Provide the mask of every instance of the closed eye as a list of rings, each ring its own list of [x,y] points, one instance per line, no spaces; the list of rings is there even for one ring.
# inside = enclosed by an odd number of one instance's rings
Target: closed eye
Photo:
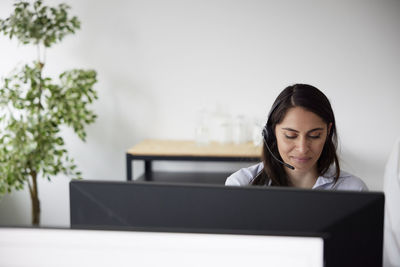
[[[317,134],[319,135],[309,135],[309,138],[315,139],[319,139],[321,136],[321,134]]]
[[[321,134],[317,134],[319,135],[308,135],[308,138],[315,139],[317,139],[321,138]],[[297,138],[297,135],[286,135],[285,133],[285,138],[289,139],[293,139]]]

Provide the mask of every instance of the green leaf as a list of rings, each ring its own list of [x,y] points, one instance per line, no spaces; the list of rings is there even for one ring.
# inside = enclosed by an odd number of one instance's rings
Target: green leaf
[[[15,9],[8,18],[0,20],[0,32],[11,38],[16,37],[22,44],[41,44],[47,47],[49,47],[63,39],[67,35],[73,33],[80,28],[80,23],[76,16],[70,17],[67,11],[70,7],[65,4],[61,4],[56,7],[43,6],[41,0],[36,0],[33,4],[29,2],[19,2],[15,3]]]

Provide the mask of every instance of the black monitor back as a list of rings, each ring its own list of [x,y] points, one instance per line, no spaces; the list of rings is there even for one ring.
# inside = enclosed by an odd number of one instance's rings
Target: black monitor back
[[[247,234],[263,234],[301,236],[324,236],[324,258],[327,267],[334,266],[382,266],[384,193],[372,192],[327,191],[304,190],[289,188],[263,187],[234,187],[198,185],[92,181],[71,181],[70,186],[70,194],[71,228],[94,229],[133,230]]]

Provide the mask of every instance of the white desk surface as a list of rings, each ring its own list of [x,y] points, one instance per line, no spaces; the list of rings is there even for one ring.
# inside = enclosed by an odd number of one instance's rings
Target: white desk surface
[[[99,267],[120,266],[172,266],[176,267],[199,266],[221,266],[238,267],[249,266],[253,267],[262,266],[289,267],[323,267],[323,242],[322,238],[243,235],[209,234],[166,233],[154,232],[112,231],[56,229],[36,229],[0,228],[0,266],[27,267],[47,267],[94,266]]]

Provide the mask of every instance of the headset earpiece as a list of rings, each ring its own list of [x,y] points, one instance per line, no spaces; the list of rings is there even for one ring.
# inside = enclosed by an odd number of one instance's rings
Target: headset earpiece
[[[265,142],[267,142],[269,137],[268,131],[267,124],[263,127],[262,134],[263,137]]]
[[[284,162],[279,159],[274,155],[269,146],[269,142],[270,144],[272,142],[271,138],[274,138],[275,134],[274,133],[270,122],[270,118],[277,108],[282,102],[283,101],[278,101],[278,102],[274,104],[268,116],[268,120],[262,131],[263,139],[265,145],[271,156],[276,160],[282,164],[290,169],[294,170],[295,168],[291,165]]]

